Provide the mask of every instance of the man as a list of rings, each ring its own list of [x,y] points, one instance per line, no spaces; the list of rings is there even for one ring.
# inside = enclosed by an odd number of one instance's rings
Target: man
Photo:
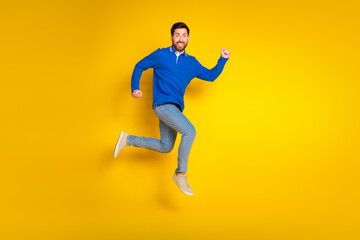
[[[216,66],[210,70],[202,66],[195,57],[188,55],[185,50],[189,40],[189,28],[185,23],[179,22],[173,25],[171,29],[171,36],[172,46],[165,48],[159,48],[136,64],[131,81],[131,89],[133,98],[139,98],[143,95],[139,88],[139,82],[143,71],[153,67],[153,102],[152,106],[156,115],[159,119],[159,123],[161,139],[141,137],[130,135],[124,132],[121,133],[115,148],[114,157],[116,158],[120,151],[126,146],[131,146],[140,147],[164,153],[168,153],[173,149],[177,134],[179,132],[182,136],[178,152],[178,164],[173,179],[182,192],[189,195],[193,195],[193,191],[188,183],[186,174],[187,170],[188,158],[196,133],[195,128],[182,112],[184,108],[184,95],[186,88],[192,79],[196,77],[200,79],[213,82],[220,75],[231,53],[225,47],[221,51],[221,56]]]

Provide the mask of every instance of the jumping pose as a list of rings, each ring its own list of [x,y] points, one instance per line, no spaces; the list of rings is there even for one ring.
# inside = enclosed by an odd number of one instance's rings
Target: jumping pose
[[[180,22],[173,24],[171,30],[171,36],[172,46],[164,48],[159,48],[147,56],[137,63],[134,69],[131,81],[131,90],[133,98],[140,98],[142,93],[139,89],[139,83],[143,71],[153,67],[153,102],[152,107],[156,115],[159,119],[159,123],[161,139],[134,136],[124,132],[121,133],[116,145],[114,155],[114,159],[125,146],[140,147],[164,153],[168,153],[173,149],[177,134],[179,132],[182,136],[178,152],[177,167],[173,179],[182,192],[188,195],[193,195],[194,193],[188,183],[186,174],[189,154],[196,134],[196,130],[192,124],[183,113],[184,107],[184,95],[186,88],[190,82],[194,77],[204,80],[213,82],[221,73],[231,53],[225,48],[221,48],[221,55],[215,67],[210,70],[202,66],[196,58],[186,53],[185,50],[189,40],[189,28],[185,23]]]

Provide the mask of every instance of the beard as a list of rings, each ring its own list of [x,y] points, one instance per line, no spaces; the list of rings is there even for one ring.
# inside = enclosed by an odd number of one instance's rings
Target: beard
[[[177,43],[173,42],[173,46],[176,51],[180,52],[184,50],[185,50],[185,49],[187,45],[187,42],[186,44],[183,42],[175,42]],[[183,44],[179,46],[178,44],[180,43],[184,43]]]

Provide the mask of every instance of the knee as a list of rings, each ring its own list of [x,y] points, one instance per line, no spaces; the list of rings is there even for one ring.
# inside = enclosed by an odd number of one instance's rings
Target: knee
[[[190,137],[194,139],[196,135],[196,130],[193,126],[187,131],[186,135],[189,137]]]
[[[167,153],[171,152],[174,146],[175,145],[167,145],[163,144],[161,150],[162,153]]]

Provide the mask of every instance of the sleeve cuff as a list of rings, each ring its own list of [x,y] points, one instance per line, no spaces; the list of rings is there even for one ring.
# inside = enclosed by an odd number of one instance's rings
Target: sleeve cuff
[[[225,61],[225,62],[228,61],[229,58],[225,58],[221,56],[220,55],[220,60]]]

